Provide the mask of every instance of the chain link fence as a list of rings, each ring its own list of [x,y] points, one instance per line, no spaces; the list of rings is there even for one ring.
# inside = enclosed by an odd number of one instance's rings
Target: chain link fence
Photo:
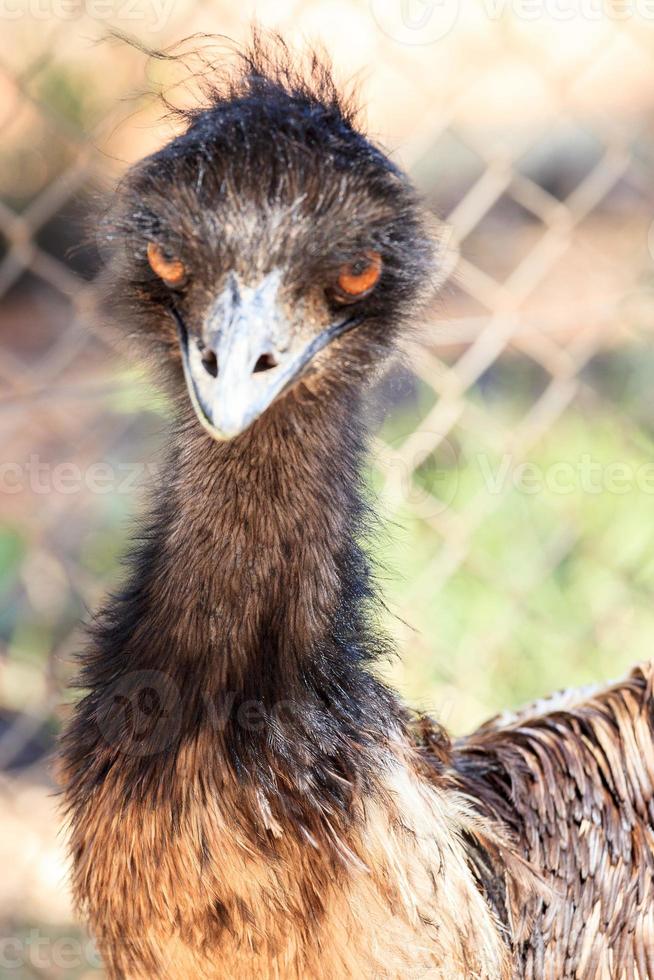
[[[371,485],[393,530],[377,546],[394,631],[405,658],[388,672],[414,702],[433,707],[454,730],[469,728],[493,711],[560,686],[612,676],[650,652],[654,630],[654,482],[651,326],[653,321],[654,13],[646,3],[455,3],[290,0],[255,4],[253,14],[292,40],[322,37],[344,80],[358,72],[372,132],[411,173],[449,230],[447,279],[406,362],[380,386]],[[0,297],[0,853],[8,878],[0,887],[0,919],[20,938],[25,924],[69,922],[46,759],[68,698],[66,690],[81,637],[78,626],[116,577],[138,488],[156,475],[157,448],[165,436],[165,412],[148,387],[114,352],[89,315],[94,263],[91,249],[79,244],[89,203],[133,161],[171,134],[153,92],[186,99],[189,81],[116,39],[102,39],[116,29],[159,48],[200,31],[245,38],[249,17],[224,2],[28,0],[23,7],[0,0]],[[63,967],[52,956],[39,966],[25,937],[21,973],[0,962],[0,976],[96,976],[93,964]]]

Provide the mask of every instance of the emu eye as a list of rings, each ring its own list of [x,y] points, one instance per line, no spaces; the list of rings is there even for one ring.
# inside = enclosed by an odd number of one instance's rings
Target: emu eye
[[[160,246],[150,241],[147,246],[147,258],[150,266],[153,271],[166,285],[174,287],[179,286],[186,280],[186,271],[182,262],[177,259],[168,259],[160,247]]]
[[[339,298],[342,302],[357,300],[370,292],[379,281],[382,269],[382,259],[380,253],[373,251],[368,251],[352,262],[342,266],[337,279]]]

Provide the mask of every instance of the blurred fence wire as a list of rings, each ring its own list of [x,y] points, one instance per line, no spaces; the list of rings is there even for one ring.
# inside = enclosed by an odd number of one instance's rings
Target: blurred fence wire
[[[647,656],[654,628],[651,605],[654,490],[650,335],[654,305],[651,250],[654,185],[654,20],[636,7],[615,4],[557,19],[555,4],[530,18],[518,5],[469,4],[327,3],[258,4],[258,18],[293,38],[322,36],[343,78],[365,64],[362,88],[374,132],[409,170],[450,231],[447,281],[415,344],[409,368],[397,369],[380,394],[384,416],[376,437],[373,481],[385,513],[402,524],[401,584],[391,585],[392,601],[411,625],[393,625],[410,656],[399,679],[416,698],[431,690],[455,727],[479,720],[503,700],[537,693],[557,667],[559,683],[618,671],[624,661]],[[155,473],[156,448],[165,430],[158,410],[88,317],[94,262],[78,243],[89,199],[168,133],[145,93],[170,83],[163,69],[124,44],[93,42],[114,27],[160,47],[197,30],[245,36],[243,20],[226,3],[105,3],[101,16],[88,4],[27,5],[20,17],[0,8],[0,86],[2,115],[0,249],[0,765],[8,786],[40,764],[55,727],[79,634],[76,627],[113,579],[136,489]]]

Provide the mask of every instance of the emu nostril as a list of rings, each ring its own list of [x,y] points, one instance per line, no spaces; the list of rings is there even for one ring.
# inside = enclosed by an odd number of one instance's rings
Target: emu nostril
[[[206,348],[202,349],[202,363],[204,368],[211,376],[215,378],[218,372],[218,366],[216,354],[212,351]]]
[[[259,357],[255,365],[253,374],[269,370],[277,366],[277,361],[273,355],[269,353],[265,353]]]

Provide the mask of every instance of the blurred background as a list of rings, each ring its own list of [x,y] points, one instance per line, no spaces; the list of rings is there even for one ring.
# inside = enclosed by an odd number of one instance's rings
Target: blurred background
[[[160,49],[201,31],[243,40],[253,19],[297,44],[320,40],[331,53],[339,79],[358,82],[371,132],[411,174],[449,230],[447,280],[407,358],[381,385],[374,408],[375,444],[369,479],[387,528],[376,544],[391,629],[404,656],[386,669],[412,703],[434,710],[455,734],[469,730],[491,714],[562,687],[611,679],[651,653],[654,634],[654,355],[650,343],[654,314],[654,7],[645,0],[437,0],[269,0],[236,4],[216,0],[0,0],[0,880],[0,977],[102,977],[100,966],[70,910],[63,844],[48,756],[71,698],[66,689],[83,636],[79,626],[120,574],[119,562],[145,484],[157,477],[157,450],[165,438],[166,406],[86,316],[97,258],[84,230],[90,203],[109,189],[128,164],[173,135],[158,96],[162,91],[175,103],[193,101],[196,85],[183,71],[108,36],[115,30]],[[229,43],[213,41],[210,58],[229,58]]]

